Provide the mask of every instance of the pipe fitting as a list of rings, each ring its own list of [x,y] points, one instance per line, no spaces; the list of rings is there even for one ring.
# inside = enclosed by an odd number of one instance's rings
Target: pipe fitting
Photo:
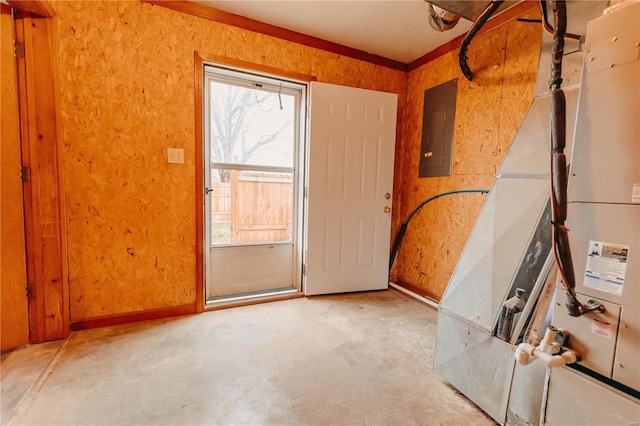
[[[538,348],[543,352],[552,355],[556,354],[561,350],[560,345],[555,342],[555,339],[558,333],[558,329],[550,325],[545,332],[544,338],[542,340]]]
[[[532,360],[532,353],[535,348],[530,344],[526,343],[522,343],[516,347],[515,357],[517,362],[522,365],[528,365]]]
[[[533,359],[537,359],[550,367],[557,367],[577,362],[580,358],[576,352],[568,349],[560,353],[561,349],[560,345],[554,341],[559,329],[549,326],[546,331],[544,338],[537,348],[528,343],[521,343],[517,348],[515,354],[516,361],[522,365],[527,365],[533,361]]]

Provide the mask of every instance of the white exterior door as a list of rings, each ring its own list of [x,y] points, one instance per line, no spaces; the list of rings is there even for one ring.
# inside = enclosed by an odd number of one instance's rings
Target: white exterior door
[[[300,290],[302,251],[299,243],[302,232],[301,186],[303,174],[299,171],[304,150],[300,148],[304,133],[303,123],[306,88],[303,84],[206,65],[204,86],[205,156],[207,163],[205,170],[205,243],[208,247],[206,262],[206,300],[210,302],[231,297],[255,296],[273,292]]]
[[[315,82],[311,84],[311,101],[308,210],[308,231],[304,293],[310,295],[383,289],[388,288],[388,267],[397,107],[397,95],[388,93]]]

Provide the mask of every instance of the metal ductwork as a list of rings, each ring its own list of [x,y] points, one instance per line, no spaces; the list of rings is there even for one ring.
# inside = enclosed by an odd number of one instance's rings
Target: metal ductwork
[[[430,2],[425,0],[429,8],[429,23],[432,28],[437,31],[443,32],[451,29],[456,26],[460,18],[460,16],[452,12],[450,12],[435,5]]]
[[[434,6],[470,21],[475,22],[481,14],[483,10],[486,6],[489,0],[483,1],[472,0],[470,1],[448,0],[434,0],[429,2]],[[493,15],[495,16],[521,2],[521,1],[509,0],[503,2]]]

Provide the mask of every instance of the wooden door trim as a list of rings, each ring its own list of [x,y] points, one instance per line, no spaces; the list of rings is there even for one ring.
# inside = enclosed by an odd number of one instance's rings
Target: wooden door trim
[[[23,166],[30,169],[30,177],[24,184],[24,198],[27,268],[27,281],[32,287],[32,295],[29,299],[30,341],[35,343],[66,338],[69,333],[69,297],[64,196],[61,136],[59,124],[59,96],[57,86],[56,40],[54,31],[55,23],[52,18],[43,18],[27,12],[18,11],[15,18],[16,42],[24,45],[24,54],[17,58],[21,142]]]
[[[204,184],[204,158],[203,145],[204,141],[203,112],[203,97],[204,61],[201,55],[196,51],[194,54],[194,85],[195,119],[195,174],[196,226],[196,313],[204,312],[205,303],[204,292],[205,279],[204,278],[204,196],[203,192]]]
[[[33,17],[51,18],[55,16],[55,12],[51,6],[47,1],[37,0],[7,0],[7,3],[13,8],[20,11],[30,13]]]

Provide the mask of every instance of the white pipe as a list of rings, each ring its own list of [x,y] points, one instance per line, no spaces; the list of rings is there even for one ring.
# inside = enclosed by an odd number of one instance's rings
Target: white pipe
[[[516,348],[515,357],[518,363],[522,365],[528,365],[534,358],[551,367],[558,367],[567,364],[571,364],[577,362],[579,357],[577,353],[571,350],[567,350],[559,354],[560,346],[554,342],[557,330],[548,328],[541,344],[537,347],[527,343],[522,343]]]
[[[542,340],[539,346],[539,350],[545,353],[554,355],[560,351],[560,346],[555,341],[556,336],[558,332],[558,330],[554,328],[548,327]]]
[[[390,286],[408,295],[437,309],[439,304],[434,301],[419,295],[396,284],[392,282],[389,282],[389,286]]]
[[[551,367],[557,367],[562,366],[566,364],[571,364],[577,362],[578,358],[576,353],[570,350],[565,351],[561,354],[556,355],[552,355],[534,348],[532,352],[532,355],[545,364]]]

